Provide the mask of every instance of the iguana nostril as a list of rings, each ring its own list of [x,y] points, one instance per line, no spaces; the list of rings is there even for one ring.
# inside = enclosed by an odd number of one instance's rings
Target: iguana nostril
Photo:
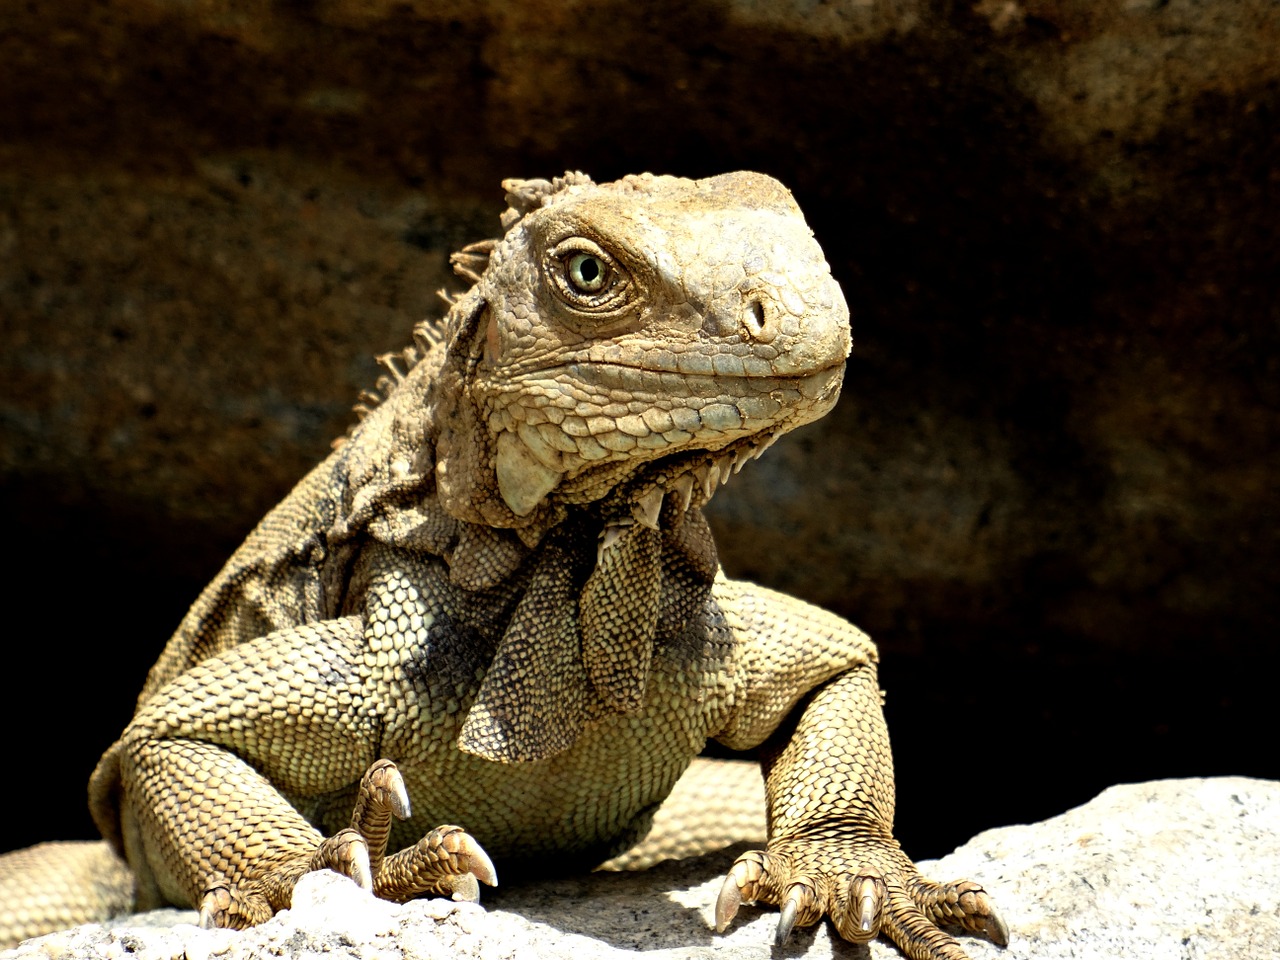
[[[743,315],[743,323],[747,336],[756,340],[766,340],[766,309],[760,297],[753,296],[748,298]]]

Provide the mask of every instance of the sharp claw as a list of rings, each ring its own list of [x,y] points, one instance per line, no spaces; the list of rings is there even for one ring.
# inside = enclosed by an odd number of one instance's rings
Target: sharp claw
[[[793,891],[781,908],[780,915],[775,937],[775,946],[784,946],[789,939],[795,925],[799,906],[797,897]]]
[[[988,914],[983,924],[983,930],[987,938],[996,945],[1003,948],[1008,946],[1009,938],[1009,929],[994,907],[988,907]]]
[[[217,915],[216,908],[211,905],[207,895],[200,907],[197,926],[202,929],[210,930],[218,927],[216,917]]]
[[[349,876],[361,889],[372,892],[373,888],[373,880],[368,847],[362,842],[357,844],[352,844],[352,853],[349,865]]]
[[[451,900],[458,902],[465,902],[478,903],[480,898],[479,886],[476,878],[473,874],[469,873],[453,878]]]
[[[199,906],[198,926],[203,929],[215,929],[218,925],[217,919],[219,915],[225,914],[230,904],[229,891],[224,882],[214,881],[207,886]]]
[[[862,875],[853,880],[852,898],[858,905],[858,928],[870,938],[875,934],[879,925],[879,920],[884,901],[883,882],[878,876]]]
[[[872,896],[865,896],[860,900],[861,908],[859,912],[859,927],[864,933],[871,934],[875,928],[876,910],[876,905]]]
[[[397,774],[388,791],[391,810],[396,818],[403,821],[411,818],[412,812],[410,799],[402,777]]]
[[[474,879],[484,883],[489,886],[496,887],[498,883],[495,867],[488,855],[478,843],[468,835],[461,852],[465,855],[470,868],[469,873]],[[479,895],[477,886],[474,900],[478,900]]]
[[[375,762],[366,773],[361,784],[361,793],[378,808],[384,804],[396,818],[403,820],[411,818],[411,806],[404,780],[395,763],[384,758]]]
[[[956,904],[962,912],[965,924],[971,931],[985,936],[989,940],[1002,948],[1008,945],[1009,931],[1007,926],[992,903],[990,897],[980,885],[972,881],[964,881],[954,886],[960,892]]]
[[[743,901],[742,895],[735,876],[732,870],[726,878],[717,898],[715,909],[715,920],[717,933],[723,932],[736,915]]]

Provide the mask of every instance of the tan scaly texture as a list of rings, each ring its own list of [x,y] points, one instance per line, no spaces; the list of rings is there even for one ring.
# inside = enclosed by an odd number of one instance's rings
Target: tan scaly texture
[[[602,185],[576,172],[554,180],[508,181],[503,237],[469,246],[453,262],[471,285],[440,322],[420,324],[404,354],[383,358],[389,374],[361,402],[362,420],[251,534],[194,604],[146,679],[133,720],[99,763],[90,783],[91,810],[108,844],[42,846],[0,858],[1,937],[16,938],[117,912],[171,903],[197,906],[206,925],[256,924],[287,905],[299,876],[329,867],[387,899],[433,894],[473,899],[498,877],[588,869],[633,848],[687,768],[714,783],[718,766],[694,759],[710,741],[756,754],[765,771],[769,829],[764,848],[737,860],[716,905],[721,930],[748,899],[780,905],[779,937],[827,916],[850,941],[886,934],[914,959],[964,957],[942,924],[1004,942],[1008,935],[978,884],[926,881],[892,838],[893,773],[871,640],[847,622],[791,598],[722,576],[702,507],[728,478],[785,432],[825,414],[836,402],[850,345],[847,305],[792,196],[774,179],[745,172],[696,181],[641,175]],[[664,811],[658,820],[677,833],[652,845],[734,842],[733,794],[694,811]],[[721,788],[750,802],[740,777]]]

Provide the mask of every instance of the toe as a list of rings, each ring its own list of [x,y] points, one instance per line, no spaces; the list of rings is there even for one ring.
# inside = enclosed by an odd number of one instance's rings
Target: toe
[[[758,850],[752,850],[741,855],[732,866],[721,889],[716,906],[716,928],[718,932],[723,932],[736,915],[741,904],[761,899],[772,901],[771,892],[776,891],[777,887],[769,883],[771,854]]]
[[[848,881],[845,897],[840,900],[832,912],[832,919],[842,937],[856,943],[865,943],[875,938],[880,931],[887,900],[887,888],[882,871],[870,864],[863,864]]]
[[[373,877],[368,846],[363,836],[354,829],[348,827],[322,842],[311,861],[310,869],[330,869],[350,878],[362,889],[373,890]]]
[[[233,886],[222,875],[214,875],[207,881],[199,906],[198,926],[205,929],[221,928],[242,929],[264,922],[272,916],[273,912],[265,895],[255,890]]]
[[[937,926],[934,920],[926,914],[902,887],[890,887],[882,922],[882,930],[902,951],[911,960],[968,960],[967,955],[956,940]]]
[[[983,936],[1000,947],[1007,947],[1009,935],[1008,928],[996,910],[990,896],[980,884],[967,880],[950,883],[937,883],[921,878],[911,884],[909,891],[912,898],[935,924],[958,927],[969,933]]]
[[[494,864],[482,847],[472,836],[458,827],[444,837],[443,845],[458,862],[459,866],[463,867],[463,875],[471,875],[477,880],[489,886],[497,886],[498,881]]]
[[[403,900],[424,893],[440,894],[459,899],[478,900],[479,892],[477,882],[496,887],[498,881],[495,867],[486,852],[472,836],[457,826],[445,825],[432,830],[415,845],[385,859],[375,881],[375,890],[381,898]]]

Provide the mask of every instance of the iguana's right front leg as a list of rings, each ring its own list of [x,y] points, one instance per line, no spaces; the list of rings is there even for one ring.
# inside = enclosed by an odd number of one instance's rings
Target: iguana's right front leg
[[[139,908],[170,902],[199,906],[205,923],[241,927],[260,922],[290,904],[293,885],[307,871],[331,867],[384,898],[401,900],[426,892],[474,897],[477,880],[494,883],[493,866],[477,843],[457,826],[434,829],[413,847],[384,858],[392,816],[409,816],[409,801],[395,765],[376,756],[380,725],[361,664],[361,621],[350,618],[294,628],[241,646],[197,666],[157,693],[143,708],[95,774],[92,790],[100,813],[103,799],[117,783],[121,793],[119,828],[127,857],[139,876]],[[297,796],[325,796],[360,781],[351,827],[326,838],[286,800],[281,791]]]
[[[219,873],[208,876],[200,905],[200,926],[241,928],[265,921],[278,910],[289,906],[293,887],[302,875],[316,869],[333,869],[384,899],[402,901],[424,894],[442,895],[461,900],[478,901],[477,880],[496,885],[496,871],[480,845],[458,826],[447,825],[434,828],[413,847],[385,856],[392,815],[405,820],[409,815],[409,800],[397,767],[389,760],[379,760],[371,767],[361,782],[350,827],[320,841],[312,855],[299,855],[259,877],[244,875],[237,885]]]

